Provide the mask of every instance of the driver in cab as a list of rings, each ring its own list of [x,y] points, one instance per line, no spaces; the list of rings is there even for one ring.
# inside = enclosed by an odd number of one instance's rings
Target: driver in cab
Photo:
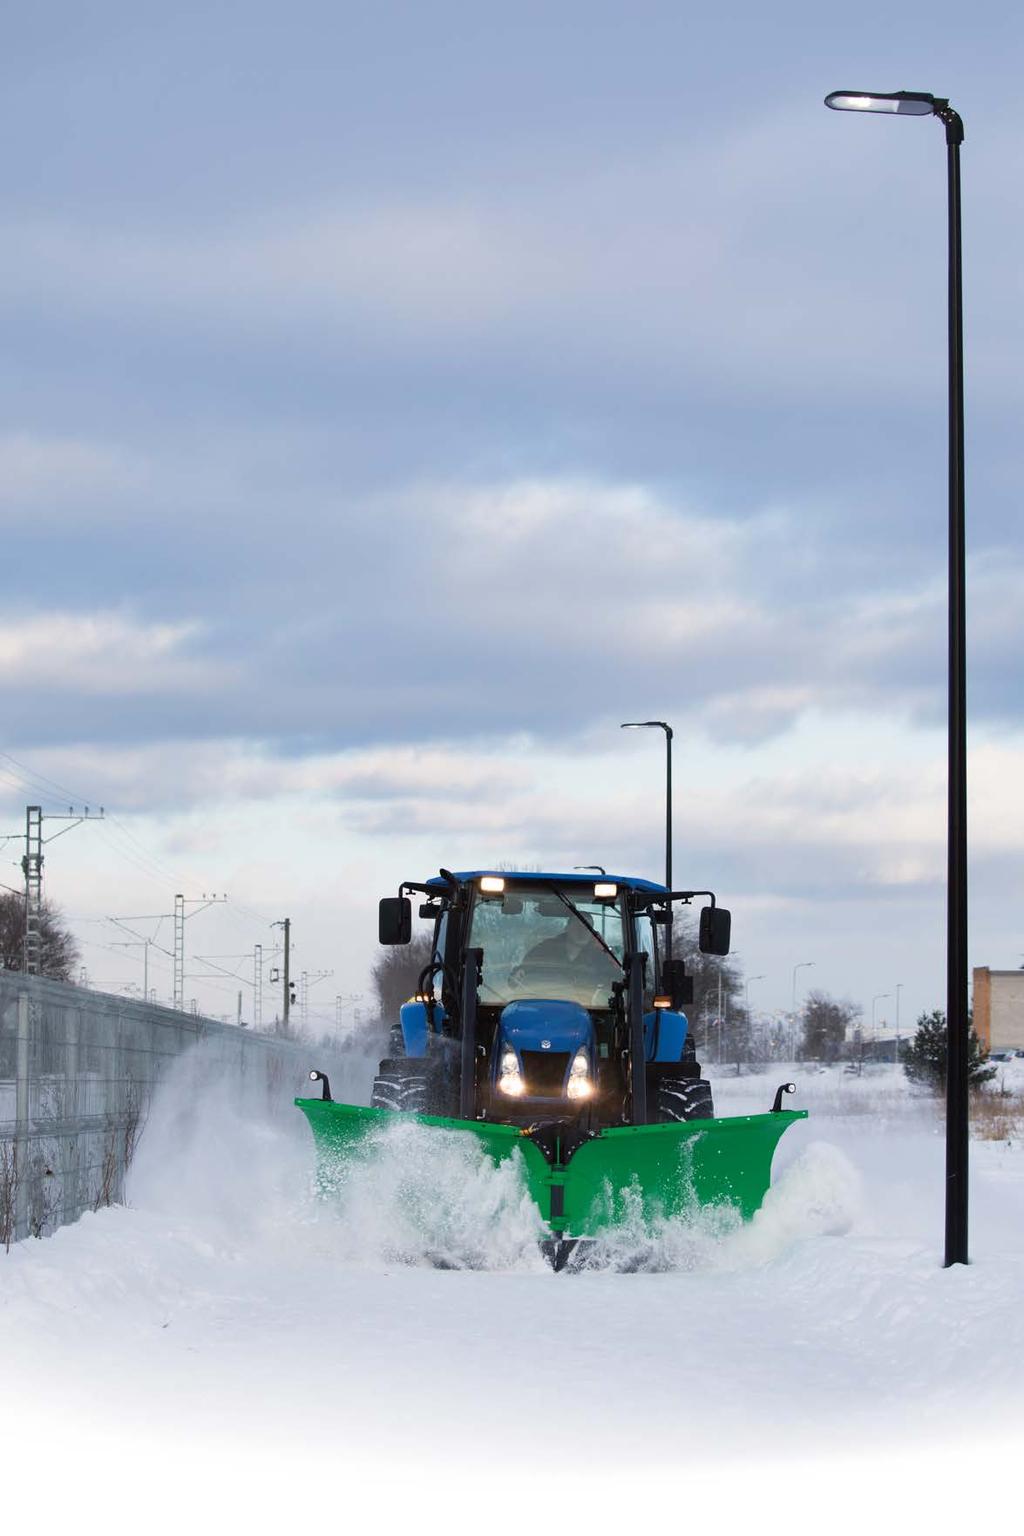
[[[605,951],[586,917],[570,914],[561,933],[538,942],[524,956],[521,969],[528,977],[540,979],[546,976],[564,978],[582,991],[610,991],[612,983],[620,978],[621,972],[613,958]]]

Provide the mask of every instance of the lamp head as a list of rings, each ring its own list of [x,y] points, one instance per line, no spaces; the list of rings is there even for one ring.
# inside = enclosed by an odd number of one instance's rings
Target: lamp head
[[[825,97],[825,105],[834,110],[875,112],[905,115],[931,115],[940,107],[947,106],[948,102],[935,97],[929,93],[900,91],[892,93],[881,93],[840,90],[831,93]]]
[[[621,724],[620,728],[626,729],[649,728],[660,728],[671,736],[672,732],[671,728],[666,722],[658,720],[651,720],[642,722],[626,722]]]
[[[935,97],[931,93],[901,91],[890,93],[864,92],[837,90],[824,97],[825,105],[834,110],[922,116],[934,115],[944,124],[947,145],[958,146],[963,142],[964,132],[962,119],[950,105],[948,98]]]

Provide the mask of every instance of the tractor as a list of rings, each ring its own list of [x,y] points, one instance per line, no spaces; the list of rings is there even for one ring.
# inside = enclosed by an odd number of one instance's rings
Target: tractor
[[[673,910],[706,896],[699,919],[699,948],[720,957],[729,953],[731,917],[710,891],[673,890],[637,876],[444,870],[424,883],[403,882],[397,895],[379,902],[379,942],[398,946],[411,942],[413,896],[419,899],[419,917],[433,923],[432,951],[400,1016],[374,1082],[369,1108],[334,1103],[326,1075],[314,1070],[323,1097],[295,1101],[308,1117],[321,1157],[344,1156],[396,1114],[473,1137],[495,1162],[517,1154],[548,1230],[544,1248],[556,1269],[563,1268],[584,1244],[621,1220],[626,1204],[638,1200],[651,1220],[682,1215],[698,1206],[725,1204],[747,1218],[758,1209],[769,1185],[773,1150],[786,1127],[805,1112],[783,1110],[783,1083],[768,1114],[715,1118],[711,1084],[702,1076],[685,1010],[693,995],[693,980],[672,952]]]

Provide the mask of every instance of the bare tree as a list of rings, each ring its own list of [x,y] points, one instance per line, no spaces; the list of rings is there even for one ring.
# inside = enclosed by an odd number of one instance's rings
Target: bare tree
[[[697,930],[691,921],[677,917],[673,927],[673,950],[675,957],[685,961],[687,971],[693,978],[693,1002],[685,1007],[698,1055],[709,1060],[720,1051],[719,1032],[724,1030],[724,1045],[731,1060],[748,1059],[750,1050],[750,1030],[743,999],[743,988],[739,966],[728,957],[716,957],[702,953],[698,947]]]
[[[50,902],[43,901],[40,914],[39,935],[40,974],[62,981],[70,981],[80,964],[80,952],[75,938],[64,922],[59,909]],[[21,894],[9,892],[0,895],[0,964],[5,970],[20,971],[24,969],[25,903]]]
[[[860,1015],[860,1008],[852,1003],[835,999],[823,991],[812,991],[807,995],[803,1012],[803,1057],[812,1061],[834,1062],[838,1059],[848,1028]]]
[[[401,1005],[414,994],[420,974],[433,956],[433,932],[417,934],[408,945],[390,946],[384,949],[372,969],[372,982],[377,998],[380,1018],[388,1027],[397,1024]]]

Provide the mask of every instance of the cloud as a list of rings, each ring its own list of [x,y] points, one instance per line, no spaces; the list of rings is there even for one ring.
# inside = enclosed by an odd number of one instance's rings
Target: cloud
[[[144,624],[116,612],[83,613],[42,612],[0,624],[0,696],[29,692],[42,693],[52,707],[64,692],[124,699],[132,695],[162,696],[172,692],[195,694],[198,701],[226,683],[224,668],[211,668],[186,652],[203,632],[198,620],[172,624]]]
[[[27,512],[33,517],[66,514],[68,509],[88,505],[102,522],[112,502],[119,503],[129,496],[137,497],[150,489],[146,467],[136,455],[117,445],[94,442],[80,438],[55,437],[23,432],[0,435],[0,523],[15,524]]]
[[[236,360],[277,348],[396,373],[425,364],[438,379],[471,376],[490,388],[503,372],[543,387],[566,377],[590,390],[605,380],[628,416],[630,396],[666,387],[733,395],[733,407],[750,398],[816,403],[824,390],[837,402],[857,396],[910,408],[910,398],[941,404],[941,263],[932,256],[944,230],[941,198],[928,198],[921,175],[934,161],[923,139],[906,139],[898,157],[886,136],[823,119],[816,134],[808,131],[808,102],[792,88],[778,106],[709,135],[624,145],[613,159],[535,166],[529,179],[492,188],[472,181],[418,191],[386,184],[295,201],[280,187],[272,208],[235,208],[190,224],[8,216],[0,244],[0,268],[19,303],[131,327],[229,348]],[[1001,400],[1012,387],[998,341],[1002,319],[975,297],[975,324]],[[981,240],[991,270],[985,292],[1003,291],[1014,282],[1010,230],[998,228],[998,239]],[[989,189],[980,216],[993,224],[1011,217]],[[866,265],[877,249],[872,229],[889,225],[884,265]],[[849,175],[863,187],[863,208],[850,197]],[[972,387],[988,393],[985,370]]]
[[[831,542],[793,510],[726,518],[637,484],[534,478],[494,484],[425,483],[338,509],[309,509],[273,526],[254,518],[244,546],[215,523],[192,544],[195,596],[175,587],[138,596],[131,619],[119,608],[64,609],[24,616],[0,633],[0,685],[11,741],[135,742],[237,738],[269,743],[276,754],[304,757],[343,747],[505,737],[520,731],[569,740],[601,717],[663,711],[722,742],[762,743],[790,731],[802,716],[860,709],[924,723],[942,721],[945,695],[945,592],[929,569],[910,585],[887,569],[885,545],[864,545],[858,568],[837,564]],[[1014,659],[1024,638],[1024,615],[1012,595],[1024,572],[1011,550],[971,566],[972,706],[977,718],[1010,723],[1021,718]]]
[[[317,868],[335,848],[358,849],[384,864],[416,847],[429,866],[460,858],[473,865],[506,859],[564,867],[595,861],[627,872],[657,869],[661,856],[661,754],[608,725],[604,733],[558,746],[525,738],[508,738],[487,744],[450,741],[419,749],[360,749],[285,760],[244,740],[198,741],[117,751],[62,749],[37,755],[38,771],[78,796],[173,827],[176,853],[204,850],[207,862],[233,847],[231,825],[265,823],[267,847],[301,840]],[[715,881],[748,900],[839,902],[872,894],[878,900],[941,895],[945,876],[945,759],[942,732],[910,732],[855,713],[840,720],[831,735],[815,720],[757,755],[682,734],[677,739],[676,843],[684,881]],[[1016,788],[1024,774],[1024,734],[985,738],[972,744],[970,814],[972,868],[1024,853],[1024,818]],[[6,791],[12,806],[21,803],[18,790]]]

